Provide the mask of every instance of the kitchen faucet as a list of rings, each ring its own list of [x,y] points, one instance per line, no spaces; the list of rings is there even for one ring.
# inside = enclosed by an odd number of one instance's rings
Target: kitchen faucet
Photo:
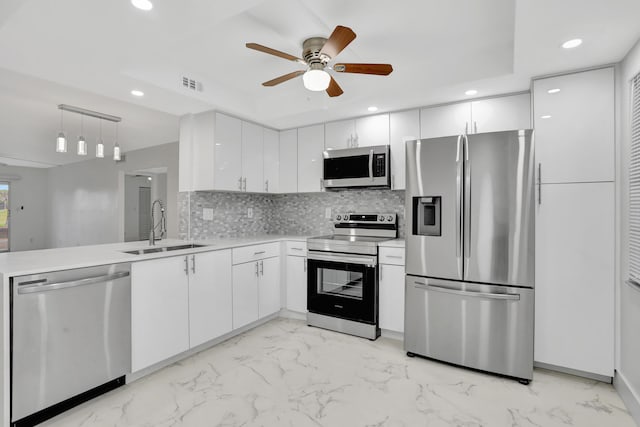
[[[165,210],[163,205],[162,200],[158,199],[152,203],[151,210],[151,224],[152,226],[149,235],[149,245],[155,245],[155,240],[160,240],[166,236],[166,221]],[[156,204],[158,204],[160,208],[161,217],[157,225],[155,222],[154,212]],[[155,230],[159,225],[160,229],[160,237],[156,238]]]

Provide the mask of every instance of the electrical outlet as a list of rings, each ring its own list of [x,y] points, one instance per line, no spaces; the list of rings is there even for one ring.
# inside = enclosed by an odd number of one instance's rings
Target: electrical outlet
[[[325,210],[325,218],[327,219],[331,219],[332,217],[332,211],[331,207],[327,207]]]
[[[213,216],[214,210],[211,208],[203,208],[203,220],[213,221]]]
[[[247,211],[247,214],[248,218],[253,218],[253,208],[249,207]]]

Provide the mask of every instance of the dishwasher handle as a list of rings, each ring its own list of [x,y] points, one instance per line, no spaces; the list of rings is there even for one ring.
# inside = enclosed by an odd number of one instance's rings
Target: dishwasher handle
[[[122,271],[111,274],[90,277],[76,280],[46,284],[46,279],[40,280],[35,282],[25,282],[26,284],[18,284],[18,294],[28,294],[63,289],[92,284],[114,280],[120,279],[130,275],[130,271]]]

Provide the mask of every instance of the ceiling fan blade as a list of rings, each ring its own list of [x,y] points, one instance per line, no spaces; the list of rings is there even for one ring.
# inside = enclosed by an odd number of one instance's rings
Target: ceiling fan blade
[[[344,63],[340,63],[333,66],[333,70],[337,72],[356,73],[367,74],[382,75],[386,75],[390,74],[394,70],[390,64],[374,64]]]
[[[294,56],[262,45],[255,43],[246,43],[246,47],[255,50],[276,56],[299,63],[306,64],[305,61],[300,58]]]
[[[340,96],[344,92],[332,76],[331,78],[330,83],[328,88],[326,90],[327,94],[331,97],[335,97]]]
[[[321,54],[325,54],[332,58],[334,58],[348,45],[356,38],[356,34],[350,28],[342,26],[336,26],[333,32],[325,43],[320,52]]]
[[[274,86],[304,74],[305,73],[304,69],[299,71],[295,71],[281,76],[263,83],[261,84],[264,86]]]

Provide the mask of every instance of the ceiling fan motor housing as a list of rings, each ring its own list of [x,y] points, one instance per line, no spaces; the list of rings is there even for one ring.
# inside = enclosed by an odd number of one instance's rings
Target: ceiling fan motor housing
[[[320,53],[327,40],[326,38],[322,37],[315,37],[307,39],[303,42],[303,57],[311,69],[322,69],[332,59],[328,55]]]

